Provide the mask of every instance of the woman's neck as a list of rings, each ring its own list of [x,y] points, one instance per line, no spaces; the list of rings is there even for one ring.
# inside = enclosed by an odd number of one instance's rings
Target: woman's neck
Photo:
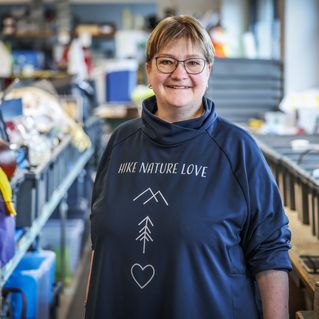
[[[170,123],[182,121],[200,117],[204,114],[205,110],[202,104],[194,113],[194,109],[189,110],[181,109],[177,109],[177,110],[170,107],[169,109],[159,108],[156,110],[155,115],[161,119],[165,121]]]

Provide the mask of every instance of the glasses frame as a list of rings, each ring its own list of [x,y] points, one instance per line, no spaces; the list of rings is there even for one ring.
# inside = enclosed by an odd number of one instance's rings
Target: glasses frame
[[[184,60],[179,60],[173,57],[168,56],[166,58],[171,59],[177,62],[174,69],[170,72],[164,72],[159,69],[158,64],[158,59],[160,58],[164,58],[166,57],[164,56],[157,56],[153,59],[155,59],[156,65],[157,70],[161,73],[166,74],[171,74],[176,71],[177,67],[178,67],[179,63],[182,63],[185,70],[187,74],[196,75],[201,73],[204,71],[205,67],[208,62],[205,58],[197,57],[192,58],[188,58]],[[189,60],[193,60],[194,59],[199,59],[205,62],[204,63],[202,70],[199,72],[189,72],[186,67],[185,64],[185,62]]]

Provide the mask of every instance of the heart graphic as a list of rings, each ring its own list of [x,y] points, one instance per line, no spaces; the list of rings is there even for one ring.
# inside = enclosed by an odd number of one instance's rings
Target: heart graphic
[[[144,267],[137,263],[135,263],[131,268],[131,274],[134,280],[141,289],[142,289],[148,285],[153,278],[155,274],[155,270],[153,266],[149,264],[149,265],[144,266]]]

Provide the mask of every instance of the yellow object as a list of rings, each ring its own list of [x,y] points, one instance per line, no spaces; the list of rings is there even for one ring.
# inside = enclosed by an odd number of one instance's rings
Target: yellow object
[[[250,119],[248,122],[249,127],[252,128],[261,128],[263,126],[264,122],[262,120],[256,119]]]
[[[5,173],[4,172],[0,166],[0,192],[1,192],[4,203],[7,209],[7,213],[12,216],[16,215],[16,212],[12,202],[12,190],[8,179]]]

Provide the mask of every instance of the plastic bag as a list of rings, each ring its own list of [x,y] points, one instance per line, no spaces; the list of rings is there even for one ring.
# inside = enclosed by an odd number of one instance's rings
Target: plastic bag
[[[15,232],[15,220],[14,216],[7,214],[5,204],[2,196],[0,192],[0,268],[5,264],[14,256],[15,252],[15,238],[14,240]]]

